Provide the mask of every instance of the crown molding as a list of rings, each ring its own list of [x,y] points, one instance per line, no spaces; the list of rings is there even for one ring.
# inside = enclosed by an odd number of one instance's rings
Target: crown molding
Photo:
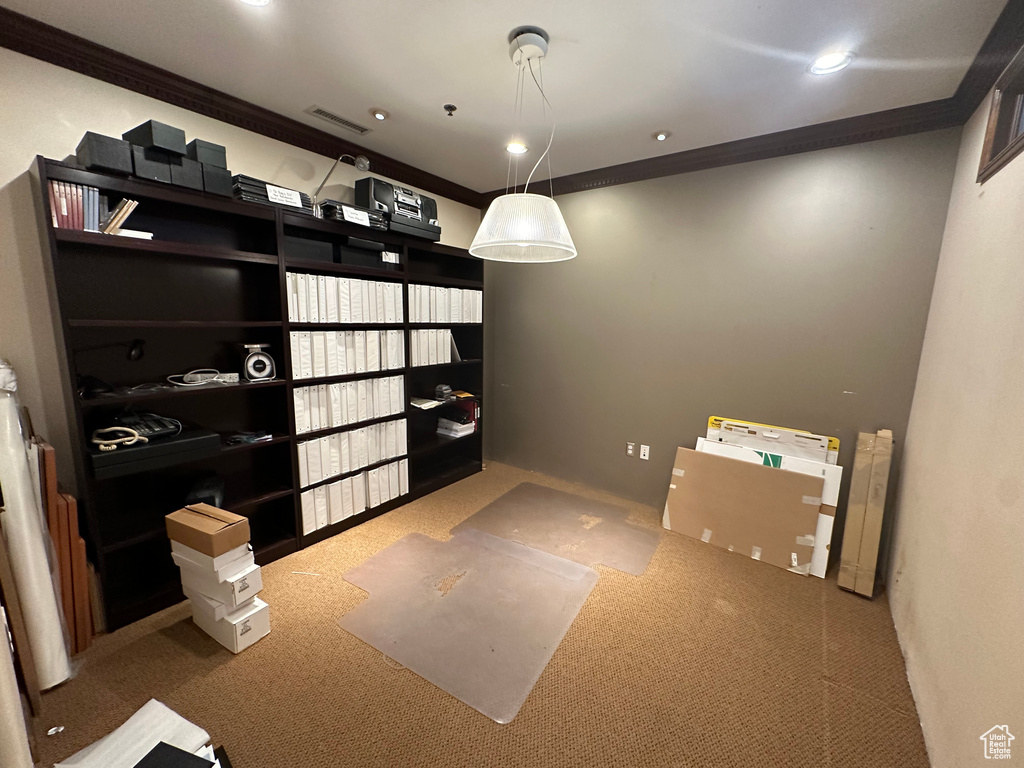
[[[1024,0],[1009,0],[952,97],[773,133],[558,177],[551,182],[555,195],[570,193],[735,164],[959,126],[970,117],[1024,42]],[[331,158],[344,154],[366,154],[374,172],[406,184],[481,209],[504,190],[481,193],[307,125],[4,8],[0,7],[0,46]]]
[[[346,154],[368,156],[373,172],[403,183],[475,207],[480,207],[483,198],[478,192],[243,100],[7,9],[0,7],[0,46],[20,53],[292,145],[331,158]]]

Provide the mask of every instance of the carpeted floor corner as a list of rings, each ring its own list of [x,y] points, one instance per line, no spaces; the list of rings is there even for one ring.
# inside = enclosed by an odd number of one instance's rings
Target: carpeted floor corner
[[[885,596],[870,601],[838,590],[834,579],[803,578],[666,531],[646,573],[639,577],[599,566],[600,580],[513,723],[500,726],[409,671],[394,666],[377,651],[340,629],[336,619],[366,597],[341,577],[346,570],[413,531],[444,541],[451,528],[522,481],[541,484],[624,506],[635,522],[657,529],[661,511],[538,474],[490,462],[486,471],[265,567],[262,598],[270,604],[272,634],[236,657],[194,627],[184,603],[100,639],[80,658],[77,678],[44,695],[44,715],[37,723],[37,744],[44,766],[64,758],[116,727],[152,697],[208,730],[215,744],[224,744],[236,768],[375,766],[471,767],[666,766],[677,768],[733,766],[919,768],[929,763]],[[50,738],[45,731],[60,724],[64,731]]]

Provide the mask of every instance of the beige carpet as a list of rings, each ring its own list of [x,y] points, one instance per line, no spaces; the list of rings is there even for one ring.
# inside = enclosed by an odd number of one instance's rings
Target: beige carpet
[[[543,484],[628,507],[635,521],[656,528],[660,511],[529,472],[493,463],[482,473],[266,567],[262,597],[271,605],[272,634],[236,658],[194,627],[185,603],[101,639],[81,658],[78,678],[45,695],[38,744],[44,764],[52,764],[107,733],[153,697],[208,730],[215,744],[224,744],[236,768],[375,766],[530,766],[669,766],[679,768],[718,766],[863,766],[895,768],[929,765],[885,597],[870,601],[839,591],[833,579],[803,578],[666,531],[646,573],[641,578],[599,566],[599,582],[513,723],[500,726],[341,630],[336,619],[365,597],[340,574],[413,530],[444,540],[452,527],[522,481]],[[47,728],[63,724],[64,732],[48,738]]]

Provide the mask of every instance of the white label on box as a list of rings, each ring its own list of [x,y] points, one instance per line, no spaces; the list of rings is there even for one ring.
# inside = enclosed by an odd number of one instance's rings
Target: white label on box
[[[272,202],[302,208],[301,194],[297,191],[275,186],[270,184],[266,184],[268,199]]]
[[[369,212],[343,206],[342,209],[344,220],[351,223],[359,224],[363,226],[370,226],[368,213]]]

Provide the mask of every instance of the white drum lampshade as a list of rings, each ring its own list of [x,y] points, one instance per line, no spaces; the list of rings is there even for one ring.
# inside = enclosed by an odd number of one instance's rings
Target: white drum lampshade
[[[562,261],[574,258],[577,252],[557,204],[551,197],[529,193],[512,193],[497,197],[490,205],[469,249],[470,254],[479,258],[496,261],[526,263],[545,263]]]

